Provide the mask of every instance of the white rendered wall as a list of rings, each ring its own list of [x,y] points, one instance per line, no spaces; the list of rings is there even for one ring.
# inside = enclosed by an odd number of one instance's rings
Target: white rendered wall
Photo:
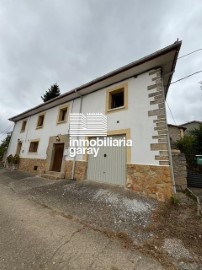
[[[152,77],[147,72],[135,78],[131,78],[120,83],[128,83],[128,109],[107,114],[108,120],[108,130],[131,129],[131,138],[133,141],[133,146],[131,150],[131,164],[159,165],[158,161],[155,160],[155,155],[158,155],[158,151],[150,151],[150,143],[158,143],[158,139],[152,139],[152,135],[157,135],[157,132],[154,132],[154,125],[153,121],[156,117],[148,117],[148,112],[151,108],[149,102],[147,86],[153,84]],[[68,133],[69,123],[60,124],[56,124],[58,112],[58,106],[46,111],[44,126],[42,129],[36,129],[36,124],[38,115],[31,116],[28,120],[25,133],[20,133],[22,121],[16,123],[8,153],[9,154],[15,154],[17,145],[17,140],[18,138],[23,141],[21,156],[23,158],[37,158],[46,159],[46,152],[48,145],[49,137]],[[90,94],[83,97],[82,108],[82,113],[105,113],[106,90],[120,84],[117,84]],[[40,139],[39,147],[37,154],[28,153],[30,140]],[[80,98],[79,98],[69,103],[72,108],[72,112],[79,112],[80,102]],[[82,160],[83,156],[78,156],[76,160]],[[151,109],[155,109],[153,104]],[[158,108],[156,104],[156,109]]]

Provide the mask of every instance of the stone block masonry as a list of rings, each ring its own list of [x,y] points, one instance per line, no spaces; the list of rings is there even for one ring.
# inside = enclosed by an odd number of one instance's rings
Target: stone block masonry
[[[178,150],[172,150],[172,152],[173,168],[175,180],[176,190],[181,191],[185,190],[187,187],[187,175],[186,160],[185,155]]]
[[[44,174],[46,171],[47,173],[47,160],[43,159],[34,159],[22,158],[20,159],[19,170],[21,171],[32,172],[30,173]],[[75,173],[74,178],[77,180],[85,180],[86,178],[87,166],[87,162],[85,161],[76,161],[75,169]],[[64,161],[64,168],[65,178],[67,179],[71,179],[72,173],[72,171],[73,161],[69,160],[70,161]]]
[[[84,180],[86,179],[87,169],[87,162],[85,161],[76,161],[75,166],[75,170],[74,179],[77,180]],[[65,177],[66,179],[70,179],[72,178],[72,174],[73,162],[72,160],[69,160],[65,162]]]
[[[170,167],[168,166],[162,166],[144,165],[128,164],[127,167],[127,179],[128,187],[135,191],[143,194],[147,196],[151,197],[160,201],[164,201],[168,200],[172,196],[173,192],[170,171]]]
[[[21,171],[25,171],[35,173],[40,173],[38,174],[44,173],[46,169],[47,163],[45,159],[36,159],[20,158],[19,169]]]
[[[160,151],[164,150],[168,151],[169,146],[168,143],[168,133],[166,119],[166,110],[165,106],[164,89],[163,83],[161,75],[161,69],[159,68],[150,72],[149,73],[150,76],[154,76],[152,79],[152,84],[147,87],[149,100],[151,109],[148,112],[148,117],[151,117],[155,119],[153,119],[154,127],[154,132],[152,138],[158,140],[156,143],[151,143],[150,147],[151,151]],[[159,165],[170,165],[169,162],[169,155],[162,156],[161,154],[155,156],[155,159],[159,161]]]

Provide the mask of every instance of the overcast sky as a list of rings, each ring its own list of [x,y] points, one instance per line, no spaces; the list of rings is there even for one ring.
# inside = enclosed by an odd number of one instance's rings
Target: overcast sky
[[[147,0],[53,0],[0,0],[0,103],[0,133],[12,125],[7,119],[42,102],[41,96],[53,83],[58,83],[62,93],[67,91],[86,82],[164,47],[174,42],[178,38],[183,41],[180,56],[202,47],[202,0],[192,0],[155,0],[151,1]],[[199,83],[202,79],[202,73],[170,86],[167,100],[177,124],[192,120],[202,120],[202,91]],[[202,51],[178,61],[173,81],[197,71],[202,70]],[[169,110],[168,111],[168,122],[174,123]]]

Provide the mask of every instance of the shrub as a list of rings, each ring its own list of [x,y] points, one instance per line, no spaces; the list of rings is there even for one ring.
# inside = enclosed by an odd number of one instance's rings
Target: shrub
[[[13,162],[13,160],[14,158],[12,154],[8,156],[7,159],[8,164],[12,164]]]
[[[13,158],[13,164],[15,164],[15,165],[19,164],[20,160],[20,159],[19,155],[16,154]]]
[[[171,202],[171,204],[175,205],[179,205],[180,203],[180,199],[176,198],[178,197],[172,196],[170,200]]]

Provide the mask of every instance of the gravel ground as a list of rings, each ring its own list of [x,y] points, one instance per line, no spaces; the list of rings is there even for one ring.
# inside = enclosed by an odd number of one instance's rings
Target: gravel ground
[[[145,227],[149,224],[152,212],[157,206],[157,203],[153,200],[148,199],[137,195],[130,191],[119,188],[112,187],[86,181],[82,182],[69,181],[65,180],[66,181],[60,181],[49,186],[43,186],[27,190],[26,194],[28,194],[42,204],[50,206],[57,209],[61,209],[65,214],[73,216],[93,227],[100,230],[129,236],[132,241],[139,244],[147,240],[150,235],[148,232],[144,232],[141,228]]]

